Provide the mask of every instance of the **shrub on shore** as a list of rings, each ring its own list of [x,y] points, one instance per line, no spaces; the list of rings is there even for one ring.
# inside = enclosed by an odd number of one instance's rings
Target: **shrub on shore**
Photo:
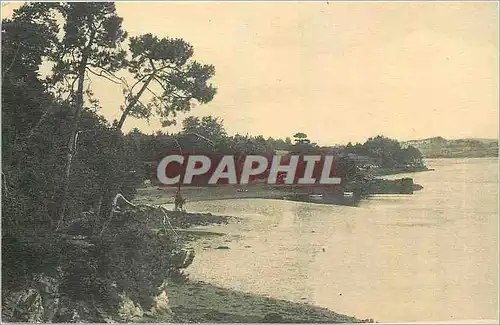
[[[134,310],[150,310],[155,313],[165,312],[165,308],[158,305],[158,296],[165,295],[164,280],[179,278],[183,270],[192,263],[194,256],[193,252],[185,249],[183,243],[169,230],[152,231],[148,224],[148,218],[160,217],[157,212],[140,209],[130,209],[114,213],[113,218],[104,229],[94,214],[89,214],[69,226],[62,232],[55,236],[39,238],[34,242],[4,241],[3,250],[17,249],[20,254],[29,255],[28,250],[38,247],[31,261],[23,260],[28,264],[37,264],[41,266],[25,277],[29,281],[4,289],[4,301],[3,318],[8,321],[29,321],[60,322],[85,321],[102,322],[107,318],[124,320],[117,311],[124,311],[124,307],[134,303]],[[131,308],[125,308],[128,312],[133,314]]]

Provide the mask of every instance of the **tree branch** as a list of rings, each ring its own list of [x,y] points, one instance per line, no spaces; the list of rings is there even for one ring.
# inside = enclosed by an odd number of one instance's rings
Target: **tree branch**
[[[149,57],[149,61],[154,72],[156,72],[157,71],[155,67],[154,62],[151,57],[150,59]]]
[[[26,142],[28,143],[33,137],[38,129],[43,123],[47,118],[52,111],[53,107],[54,107],[54,103],[58,103],[62,96],[62,94],[59,94],[51,103],[47,109],[45,111],[35,126],[31,129],[30,133],[27,138]]]
[[[137,84],[138,84],[145,79],[151,75],[152,74],[147,74],[145,75],[135,82],[133,86],[129,89],[129,91],[131,94],[133,90]],[[125,84],[128,88],[128,85],[125,80]]]
[[[163,227],[166,235],[167,231],[166,226],[167,224],[169,227],[176,236],[179,236],[175,230],[172,226],[168,216],[167,211],[164,207],[159,206],[155,206],[143,204],[134,204],[126,199],[122,194],[118,193],[113,200],[112,208],[110,217],[105,222],[99,236],[102,236],[104,232],[107,228],[113,216],[113,212],[120,212],[117,210],[118,204],[118,200],[120,199],[124,201],[128,205],[135,208],[145,207],[153,211],[158,210],[163,213]]]
[[[7,73],[11,70],[16,60],[20,50],[22,43],[23,42],[20,42],[17,48],[13,58],[12,61],[8,67],[2,74],[2,79],[4,78]]]
[[[183,96],[179,95],[176,93],[172,92],[172,96],[173,94],[175,98],[180,99],[192,99],[192,97],[190,96]]]
[[[161,101],[161,98],[157,95],[148,87],[146,87],[146,91],[147,90],[156,98]]]
[[[171,93],[171,91],[167,90],[164,86],[160,80],[158,80],[158,79],[155,75],[154,79],[163,89],[166,93]]]
[[[149,75],[149,77],[145,82],[142,87],[139,91],[135,96],[130,96],[132,97],[130,102],[125,109],[122,114],[118,123],[117,128],[119,130],[121,130],[126,118],[133,106],[137,103],[149,84],[153,79],[155,75]]]
[[[87,67],[86,69],[93,74],[97,76],[102,77],[116,84],[121,84],[121,82],[117,82],[116,80],[113,80],[109,77],[101,73],[106,70],[102,69],[101,70],[99,73],[97,73],[93,71],[89,68]],[[117,77],[114,78],[118,79]]]
[[[7,178],[4,172],[2,172],[3,181],[2,182],[4,186],[5,190],[6,197],[7,196],[9,196],[9,190],[7,182]]]

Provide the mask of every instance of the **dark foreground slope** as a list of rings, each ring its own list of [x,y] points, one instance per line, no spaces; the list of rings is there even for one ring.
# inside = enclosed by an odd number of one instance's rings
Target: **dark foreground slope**
[[[169,284],[169,303],[176,322],[199,322],[206,323],[227,322],[250,323],[355,323],[362,322],[355,318],[335,313],[327,309],[303,303],[298,303],[255,295],[232,290],[215,286],[208,283],[188,281],[182,284]]]

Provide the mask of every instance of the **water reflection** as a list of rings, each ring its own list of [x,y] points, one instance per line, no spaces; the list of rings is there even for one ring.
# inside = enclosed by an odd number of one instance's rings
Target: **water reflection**
[[[340,313],[387,322],[404,321],[450,321],[462,319],[495,319],[498,314],[498,167],[496,159],[461,161],[447,159],[428,163],[436,171],[408,175],[426,188],[411,195],[377,196],[361,201],[358,207],[317,204],[279,200],[258,199],[202,202],[191,202],[187,210],[233,215],[243,218],[242,222],[210,228],[215,231],[226,232],[229,237],[238,235],[240,239],[215,238],[199,244],[214,247],[221,244],[229,246],[229,251],[198,247],[195,261],[189,271],[193,278],[207,281],[220,286],[297,302],[306,302],[329,308]]]

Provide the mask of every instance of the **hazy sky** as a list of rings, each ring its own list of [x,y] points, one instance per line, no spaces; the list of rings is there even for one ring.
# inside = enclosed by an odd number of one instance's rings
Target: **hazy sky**
[[[386,2],[382,3],[352,2],[281,3],[277,2],[255,3],[189,2],[169,3],[117,3],[117,11],[124,19],[124,27],[132,36],[150,32],[159,36],[180,37],[194,45],[196,60],[215,65],[216,75],[213,81],[219,91],[210,104],[196,107],[189,115],[212,115],[222,117],[228,133],[235,133],[282,137],[290,136],[299,131],[306,133],[310,139],[322,144],[364,140],[368,137],[381,134],[402,140],[441,136],[448,138],[473,137],[497,138],[499,97],[498,90],[498,3],[465,2],[461,3],[439,2]],[[109,120],[120,117],[119,105],[123,102],[120,89],[109,82],[93,80],[91,84],[103,107],[102,112]],[[161,128],[157,121],[148,123],[129,118],[125,125],[126,131],[136,126],[147,133]],[[7,15],[16,4],[12,4],[4,8]],[[174,131],[179,127],[168,127],[164,131]]]

